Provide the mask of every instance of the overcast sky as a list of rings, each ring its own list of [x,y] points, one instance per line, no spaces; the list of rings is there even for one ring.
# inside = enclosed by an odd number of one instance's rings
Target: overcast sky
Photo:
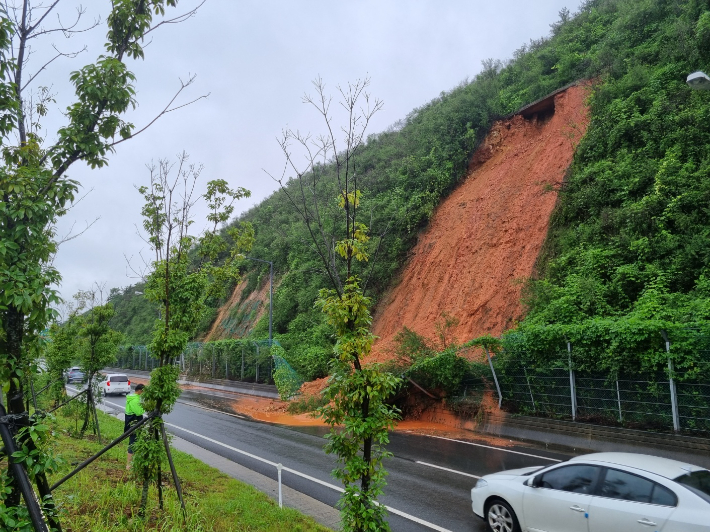
[[[147,163],[187,150],[193,162],[205,164],[201,181],[219,178],[251,190],[253,196],[237,205],[240,213],[269,196],[277,187],[262,169],[278,174],[284,164],[276,139],[285,127],[316,133],[323,130],[318,116],[300,101],[304,92],[311,92],[311,80],[320,75],[330,89],[358,78],[371,77],[370,93],[384,101],[384,109],[376,115],[369,132],[380,132],[413,110],[478,73],[485,58],[508,60],[514,51],[530,40],[549,35],[549,25],[558,20],[558,12],[565,7],[576,13],[580,0],[337,0],[207,0],[194,17],[179,25],[164,26],[156,32],[143,61],[129,62],[129,68],[136,74],[138,107],[129,118],[138,128],[150,121],[191,73],[198,76],[180,102],[185,102],[209,92],[209,97],[166,116],[136,138],[120,145],[105,169],[90,170],[79,162],[70,168],[69,176],[80,181],[87,196],[60,221],[59,234],[63,235],[75,224],[75,230],[100,217],[83,235],[62,245],[54,262],[64,277],[60,290],[65,299],[99,281],[109,287],[124,287],[136,281],[127,276],[125,256],[149,255],[134,226],[140,225],[141,198],[133,186],[148,183]],[[57,61],[37,80],[39,85],[51,84],[57,96],[56,113],[48,120],[48,138],[64,120],[59,111],[72,101],[67,74],[100,55],[106,29],[104,25],[68,40],[56,34],[37,46],[57,45],[64,53],[87,45],[88,50],[73,60]],[[111,2],[92,0],[84,18],[105,17]],[[200,3],[195,0],[181,0],[171,15],[183,12]],[[38,48],[36,65],[44,52]]]

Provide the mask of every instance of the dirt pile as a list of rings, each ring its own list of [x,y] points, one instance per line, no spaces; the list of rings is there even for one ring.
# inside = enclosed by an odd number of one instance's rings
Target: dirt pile
[[[523,281],[530,277],[548,230],[549,220],[557,199],[557,193],[578,143],[584,134],[588,122],[585,101],[588,88],[579,84],[555,95],[545,110],[525,118],[520,114],[496,124],[472,159],[467,178],[437,209],[429,225],[420,237],[401,275],[401,280],[380,302],[374,316],[373,331],[380,338],[374,346],[372,360],[388,359],[394,336],[405,326],[429,338],[436,337],[435,324],[445,312],[460,321],[451,331],[460,343],[484,334],[500,335],[524,315],[520,299]]]

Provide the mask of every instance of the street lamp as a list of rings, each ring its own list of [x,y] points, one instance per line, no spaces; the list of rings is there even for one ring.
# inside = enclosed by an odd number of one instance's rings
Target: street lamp
[[[249,257],[243,257],[246,259],[259,262],[266,263],[270,265],[270,289],[269,296],[270,300],[269,317],[269,346],[273,345],[272,344],[272,338],[273,308],[273,262],[255,258]]]
[[[686,82],[692,89],[697,90],[710,90],[710,77],[702,71],[697,71],[688,75]]]

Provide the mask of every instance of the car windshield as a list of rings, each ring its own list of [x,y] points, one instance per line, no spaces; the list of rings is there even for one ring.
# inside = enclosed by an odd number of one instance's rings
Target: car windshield
[[[710,503],[710,471],[705,470],[696,471],[690,472],[674,479],[677,482],[683,485],[698,495],[705,500]]]
[[[123,375],[112,375],[110,379],[111,382],[127,382],[128,380],[127,376]]]

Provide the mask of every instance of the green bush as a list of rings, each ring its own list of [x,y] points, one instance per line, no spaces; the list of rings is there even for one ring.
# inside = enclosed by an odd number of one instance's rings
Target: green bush
[[[443,352],[427,358],[423,358],[413,364],[407,373],[412,379],[425,388],[442,390],[448,396],[456,395],[460,390],[463,379],[467,372],[469,364],[465,359],[459,356],[454,348],[450,348]]]

